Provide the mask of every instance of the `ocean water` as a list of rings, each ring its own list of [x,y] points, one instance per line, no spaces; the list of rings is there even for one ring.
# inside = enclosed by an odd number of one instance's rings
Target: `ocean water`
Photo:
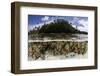
[[[66,38],[56,39],[58,38],[54,39],[49,38],[51,37],[38,38],[35,39],[33,38],[34,39],[30,38],[28,40],[29,44],[31,42],[44,42],[49,41],[47,42],[52,41],[72,41],[70,40],[75,41],[88,41],[88,35],[86,34],[72,34],[72,35]]]
[[[88,41],[88,35],[86,34],[72,34],[71,36],[66,38],[67,39],[63,38],[65,39],[53,39],[46,37],[45,37],[42,39],[36,38],[38,39],[33,40],[35,39],[30,38],[28,41],[29,45],[30,43],[39,42],[46,42],[59,41],[68,41],[81,42]],[[83,54],[79,54],[72,52],[71,52],[66,55],[60,55],[54,56],[48,53],[45,54],[45,60],[55,60],[68,59],[72,59],[76,58],[80,59],[83,58],[87,58],[88,56],[88,50],[86,53],[82,55]],[[33,57],[28,57],[28,61],[29,59],[30,61],[35,59],[31,58]],[[41,57],[36,60],[42,60]]]

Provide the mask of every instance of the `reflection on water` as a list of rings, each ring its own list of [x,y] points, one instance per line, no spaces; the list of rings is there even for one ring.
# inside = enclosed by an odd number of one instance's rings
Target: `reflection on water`
[[[52,36],[54,37],[48,36],[46,36],[42,37],[38,36],[29,35],[28,40],[29,38],[29,42],[33,41],[31,42],[35,41],[39,41],[43,40],[46,41],[46,40],[50,41],[59,40],[57,41],[61,40],[65,41],[64,40],[66,41],[67,40],[76,40],[74,41],[79,40],[89,41],[88,40],[88,34],[77,34],[65,35],[63,36],[59,34],[60,35],[56,35],[56,37]],[[58,36],[59,36],[59,37],[58,38]]]
[[[88,40],[88,35],[86,34],[73,34],[77,37],[71,37],[71,39],[75,39],[76,41],[76,39],[81,40]]]

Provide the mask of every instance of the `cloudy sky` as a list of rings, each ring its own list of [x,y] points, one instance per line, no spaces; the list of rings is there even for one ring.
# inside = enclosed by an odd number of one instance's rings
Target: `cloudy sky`
[[[63,19],[73,24],[71,25],[74,27],[78,26],[77,27],[77,29],[81,30],[79,31],[84,31],[88,32],[88,17],[84,17],[70,16],[52,16],[38,15],[28,15],[28,31],[32,30],[35,26],[36,27],[40,26],[41,27],[44,23],[48,24],[52,22],[56,19]]]

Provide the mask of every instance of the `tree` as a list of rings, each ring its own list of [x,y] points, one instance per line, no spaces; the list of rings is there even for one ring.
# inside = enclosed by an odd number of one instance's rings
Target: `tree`
[[[65,19],[58,19],[53,22],[49,24],[44,24],[39,31],[39,33],[75,33],[80,31],[78,30],[73,27],[72,26],[69,22],[64,20]]]

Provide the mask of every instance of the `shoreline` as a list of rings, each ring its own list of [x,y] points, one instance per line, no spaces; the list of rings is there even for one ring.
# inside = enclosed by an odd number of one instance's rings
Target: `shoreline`
[[[71,41],[76,42],[80,42],[89,41],[87,39],[85,40],[86,39],[82,40],[77,40],[73,39],[69,40],[61,39],[57,39],[53,40],[28,40],[28,43],[35,42],[46,42],[59,41]]]

